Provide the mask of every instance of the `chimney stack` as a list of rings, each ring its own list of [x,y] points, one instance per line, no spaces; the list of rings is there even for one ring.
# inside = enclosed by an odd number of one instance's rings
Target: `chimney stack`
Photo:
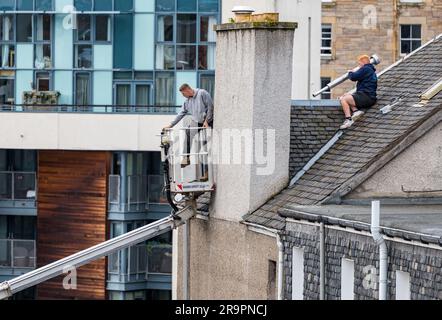
[[[261,17],[253,17],[250,22],[230,23],[214,26],[217,33],[216,80],[216,87],[214,123],[214,133],[218,135],[219,141],[214,140],[213,146],[218,152],[215,169],[216,191],[211,213],[212,217],[239,222],[244,215],[257,209],[271,197],[287,186],[289,178],[289,159],[293,45],[294,33],[298,24],[275,21],[276,14],[262,14]],[[238,156],[238,150],[242,153],[241,163],[226,163],[225,156],[228,149],[232,152],[231,159]],[[235,149],[234,138],[228,141],[229,130],[232,137],[242,136],[244,143],[240,144],[240,149]],[[248,155],[252,157],[252,161],[245,161],[244,151],[251,150]],[[250,142],[248,134],[252,137],[252,145]]]

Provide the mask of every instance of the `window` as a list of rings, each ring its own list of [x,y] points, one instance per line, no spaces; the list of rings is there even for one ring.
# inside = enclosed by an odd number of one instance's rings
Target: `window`
[[[197,1],[195,0],[177,0],[177,11],[184,12],[193,12],[197,11]]]
[[[200,84],[199,86],[200,88],[205,90],[210,93],[211,96],[214,100],[215,94],[215,75],[213,74],[204,74],[204,73],[200,75]]]
[[[174,73],[170,72],[157,72],[155,82],[155,101],[156,105],[161,106],[174,106],[175,96],[174,88],[175,86],[175,78]]]
[[[92,0],[75,0],[74,5],[76,9],[76,10],[81,11],[91,11],[92,9]]]
[[[35,68],[39,69],[52,68],[52,63],[51,40],[51,15],[37,15],[35,18],[35,24],[36,28],[35,35],[36,42],[34,51],[35,53]]]
[[[203,70],[214,70],[215,68],[215,45],[206,45],[202,46],[199,46],[198,51],[199,62],[198,65],[198,69]]]
[[[408,272],[396,271],[396,300],[410,300],[411,295],[410,286],[410,275]]]
[[[91,15],[78,15],[77,18],[77,35],[76,37],[77,41],[90,41],[91,39]]]
[[[14,94],[14,79],[12,78],[6,78],[0,77],[0,104],[13,104],[14,102],[15,95]]]
[[[110,42],[111,40],[111,25],[110,20],[111,20],[109,15],[97,15],[95,18],[95,27],[96,25],[95,32],[95,40],[98,41]]]
[[[176,51],[176,65],[177,69],[186,70],[195,69],[196,65],[196,46],[177,46]]]
[[[13,68],[15,65],[15,47],[14,45],[6,44],[2,44],[4,45],[0,45],[0,66],[3,68]]]
[[[175,11],[175,0],[157,0],[156,3],[156,11]]]
[[[199,7],[200,8],[198,8],[200,12],[216,12],[219,10],[218,7],[218,0],[200,0],[198,1]]]
[[[421,25],[417,24],[409,25],[401,25],[400,34],[400,54],[403,55],[408,54],[420,47],[422,42],[421,39]]]
[[[325,88],[331,81],[331,78],[329,77],[321,77],[321,88]],[[329,90],[324,92],[321,95],[321,99],[331,99],[331,91]]]
[[[201,16],[200,19],[200,41],[203,42],[215,42],[216,40],[216,34],[213,27],[217,22],[217,18],[214,16]]]
[[[332,25],[330,24],[322,24],[321,46],[321,55],[324,56],[331,56],[332,52],[332,44],[331,46],[332,39]]]
[[[48,11],[52,10],[53,6],[52,5],[52,0],[35,0],[35,9],[37,10],[44,11]]]
[[[341,300],[354,300],[354,262],[355,261],[343,258],[341,260]]]
[[[36,90],[39,91],[50,91],[51,78],[51,74],[48,72],[37,72],[36,75]]]
[[[157,28],[157,41],[160,42],[170,42],[174,41],[173,35],[174,33],[174,17],[171,15],[166,15],[164,16],[158,16],[157,23],[158,27]]]
[[[293,247],[292,252],[292,300],[303,300],[304,288],[304,249],[295,247]]]
[[[18,0],[17,3],[17,10],[27,10],[32,11],[33,9],[33,0]]]
[[[74,76],[76,77],[75,82],[75,87],[76,93],[75,91],[76,104],[79,105],[89,105],[91,102],[90,87],[90,74],[88,73],[78,73]]]
[[[3,0],[1,1],[0,2],[0,10],[14,10],[14,2],[16,1],[12,0]]]
[[[17,42],[32,42],[32,15],[30,14],[18,14],[16,19],[17,27]]]
[[[94,3],[94,7],[95,11],[112,11],[112,0],[95,0]]]
[[[125,12],[132,11],[133,9],[133,0],[114,0],[114,4],[116,12],[117,11],[121,11]]]
[[[196,41],[196,15],[194,14],[178,14],[177,17],[177,43],[195,43]]]
[[[75,60],[76,64],[75,65],[76,68],[92,68],[92,45],[76,45]]]
[[[277,266],[276,261],[269,260],[268,263],[268,275],[267,290],[267,294],[268,300],[276,300],[276,280],[277,276],[276,275],[277,271],[276,264]]]
[[[14,17],[11,15],[0,15],[0,42],[13,42],[14,40]]]

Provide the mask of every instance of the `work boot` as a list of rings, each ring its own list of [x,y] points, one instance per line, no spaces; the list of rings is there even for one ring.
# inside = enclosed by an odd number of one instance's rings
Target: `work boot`
[[[185,156],[182,161],[181,164],[181,168],[184,168],[188,166],[189,164],[190,166],[190,158],[189,156]]]

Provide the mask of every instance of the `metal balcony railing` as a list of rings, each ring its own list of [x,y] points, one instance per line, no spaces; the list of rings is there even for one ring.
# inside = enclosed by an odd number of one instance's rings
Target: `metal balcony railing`
[[[36,265],[36,240],[27,240],[5,239],[0,239],[0,268],[17,269],[35,269]]]
[[[161,274],[170,275],[172,272],[172,245],[166,244],[140,244],[117,252],[109,256],[108,265],[108,270],[109,274],[114,276],[113,279],[118,279],[119,282],[127,282],[141,280],[146,280],[150,274]]]
[[[127,196],[122,198],[121,196],[122,188],[122,179],[120,175],[109,175],[109,194],[108,199],[110,206],[119,208],[126,207],[129,209],[140,210],[147,209],[150,204],[163,204],[168,202],[163,191],[164,187],[164,180],[162,175],[131,175],[127,176],[126,188],[127,192]]]
[[[0,200],[18,200],[22,201],[27,200],[36,200],[36,172],[18,172],[0,171]]]
[[[0,112],[19,112],[42,113],[110,113],[141,114],[176,114],[180,107],[181,106],[150,106],[128,105],[51,105],[34,105],[12,104],[0,104]]]

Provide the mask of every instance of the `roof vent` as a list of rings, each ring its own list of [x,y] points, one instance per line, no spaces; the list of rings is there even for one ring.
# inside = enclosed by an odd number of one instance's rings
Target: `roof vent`
[[[433,85],[420,96],[421,99],[426,101],[430,100],[436,95],[440,92],[442,91],[442,78],[441,78]]]

